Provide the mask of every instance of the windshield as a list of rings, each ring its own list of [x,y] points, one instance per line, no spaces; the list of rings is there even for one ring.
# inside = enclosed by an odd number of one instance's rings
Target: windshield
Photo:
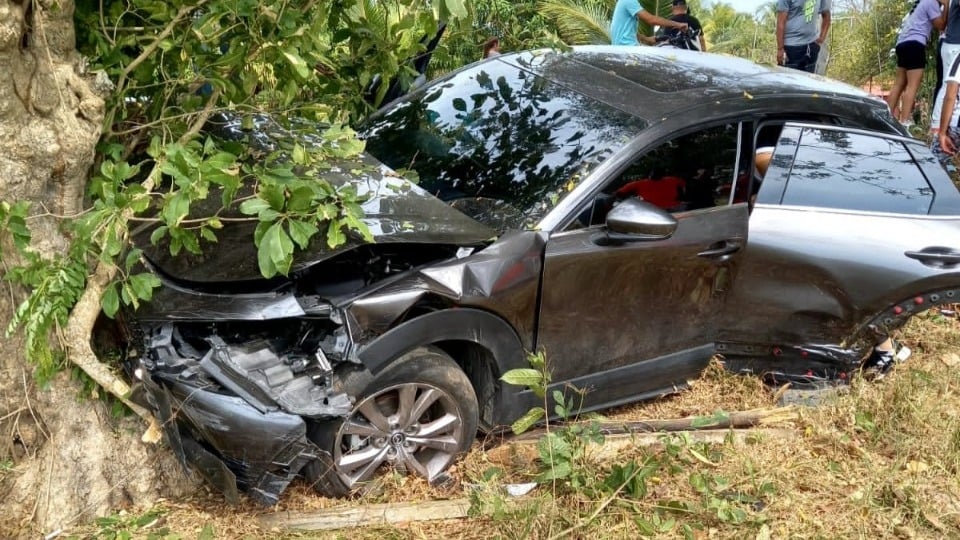
[[[596,166],[638,133],[645,126],[645,121],[499,59],[458,73],[390,107],[367,124],[362,133],[370,153],[393,169],[415,171],[421,187],[481,222],[501,232],[511,228],[531,228]]]

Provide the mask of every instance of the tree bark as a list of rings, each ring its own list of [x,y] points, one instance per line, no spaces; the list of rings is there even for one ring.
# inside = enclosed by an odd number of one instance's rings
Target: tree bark
[[[146,425],[139,418],[115,419],[99,399],[78,399],[82,388],[65,372],[55,377],[45,389],[36,388],[20,339],[0,339],[0,506],[0,537],[34,537],[74,526],[123,506],[148,504],[159,496],[174,496],[189,487],[168,451],[138,441]],[[32,201],[31,227],[34,249],[46,256],[63,253],[69,242],[58,229],[59,220],[82,210],[84,190],[103,122],[104,104],[78,72],[79,58],[75,50],[73,0],[0,0],[0,139],[0,201]],[[5,284],[0,299],[0,320],[5,328],[24,293]],[[70,332],[61,345],[70,355],[89,352],[89,334]],[[88,309],[70,326],[92,329],[98,309]],[[3,271],[18,263],[10,245],[2,244]]]

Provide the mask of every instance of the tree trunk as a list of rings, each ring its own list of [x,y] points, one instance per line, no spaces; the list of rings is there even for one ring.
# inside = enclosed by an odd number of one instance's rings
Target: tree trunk
[[[140,442],[139,436],[147,426],[138,417],[116,420],[99,399],[78,399],[82,388],[65,373],[56,376],[45,389],[37,389],[20,340],[0,338],[0,506],[0,537],[35,537],[80,524],[119,507],[148,504],[159,496],[170,496],[189,488],[168,450]],[[59,217],[73,215],[82,209],[82,198],[103,118],[104,104],[78,72],[79,58],[75,51],[72,0],[0,0],[0,201],[31,201],[34,249],[46,256],[64,252],[68,241],[57,228]],[[24,293],[5,285],[0,294],[0,320],[5,328]],[[89,336],[66,337],[83,343],[61,343],[67,351],[89,350]],[[11,246],[3,244],[3,271],[17,262]],[[91,327],[96,310],[87,310],[85,325]]]

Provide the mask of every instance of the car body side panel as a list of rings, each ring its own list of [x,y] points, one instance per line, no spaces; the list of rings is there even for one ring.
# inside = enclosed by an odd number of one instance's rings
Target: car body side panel
[[[960,286],[960,267],[935,267],[909,257],[904,253],[938,246],[960,251],[960,217],[915,216],[767,205],[757,204],[750,218],[750,242],[726,307],[720,341],[751,343],[772,348],[824,344],[850,346],[871,320],[892,306],[916,295]]]
[[[677,392],[689,386],[688,381],[698,376],[714,353],[714,343],[710,343],[653,359],[552,383],[548,392],[550,399],[554,390],[558,390],[570,396],[572,387],[586,392],[582,399],[581,412],[585,412],[612,407]],[[527,389],[519,394],[519,398],[528,408],[543,403]]]
[[[491,312],[505,320],[514,328],[524,347],[532,349],[536,312],[537,293],[541,274],[545,235],[535,231],[513,231],[505,234],[488,247],[463,257],[432,265],[414,272],[383,287],[372,287],[357,297],[340,304],[346,311],[354,340],[362,343],[388,330],[406,315],[408,309],[419,303],[428,303],[431,309],[436,309],[438,304],[477,308]]]
[[[697,255],[722,243],[746,243],[747,206],[740,204],[676,215],[679,226],[670,239],[632,242],[619,245],[603,245],[604,227],[594,227],[555,235],[549,242],[546,254],[537,347],[545,349],[552,366],[554,381],[573,379],[589,374],[616,369],[713,343],[715,312],[720,309],[735,273],[739,250],[718,259]],[[637,380],[632,388],[620,389],[629,394],[641,394],[655,380]],[[677,380],[684,380],[690,373],[676,373]]]

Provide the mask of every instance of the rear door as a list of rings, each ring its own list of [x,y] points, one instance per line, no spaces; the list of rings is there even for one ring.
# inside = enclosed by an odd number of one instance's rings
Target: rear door
[[[960,292],[960,195],[927,148],[912,139],[826,126],[787,124],[783,129],[750,219],[750,241],[726,308],[719,347],[732,353],[751,353],[773,359],[786,351],[801,351],[804,358],[857,363],[867,347],[914,312],[951,299]]]
[[[736,202],[734,183],[744,167],[738,166],[741,126],[733,123],[710,127],[657,144],[607,179],[597,193],[574,213],[566,230],[553,234],[547,244],[543,274],[537,345],[546,351],[555,381],[566,381],[587,390],[585,407],[594,407],[646,397],[684,383],[701,370],[712,355],[718,317],[747,240],[748,202]],[[678,227],[670,238],[614,243],[606,241],[605,213],[626,198],[642,193],[657,193],[656,200],[669,205]],[[654,186],[650,189],[632,189],[636,185]]]

